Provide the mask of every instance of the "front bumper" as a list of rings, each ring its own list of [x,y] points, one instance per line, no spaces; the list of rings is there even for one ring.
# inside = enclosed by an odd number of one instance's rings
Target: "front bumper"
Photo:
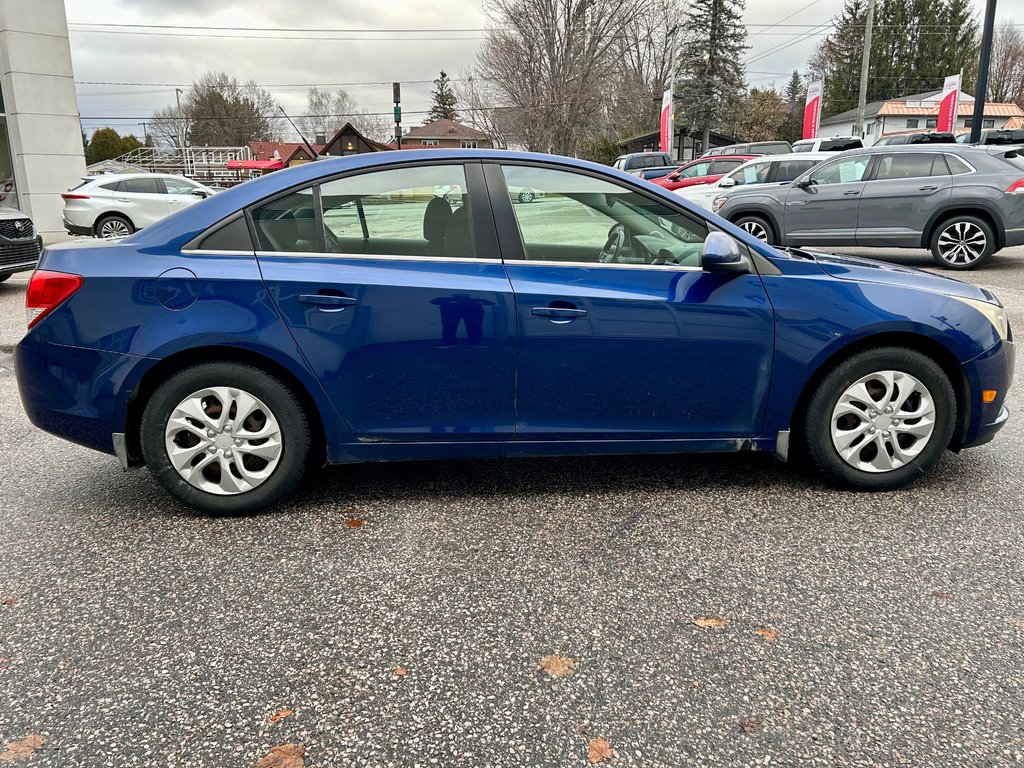
[[[1004,341],[963,366],[969,384],[969,415],[960,447],[965,448],[974,447],[989,442],[1008,420],[1009,412],[1005,405],[1007,392],[1013,380],[1015,364],[1015,344],[1010,341]],[[993,403],[983,403],[982,396],[983,390],[996,390],[997,396]]]
[[[26,240],[10,240],[0,236],[0,276],[5,276],[19,272],[32,270],[36,268],[42,251],[42,237],[37,235],[34,239]]]

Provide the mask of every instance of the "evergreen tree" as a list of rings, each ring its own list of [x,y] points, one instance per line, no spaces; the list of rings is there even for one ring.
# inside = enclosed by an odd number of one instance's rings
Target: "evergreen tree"
[[[435,87],[431,94],[432,102],[425,122],[429,123],[439,119],[458,120],[457,97],[453,89],[449,78],[445,71],[441,70],[438,78],[433,81]]]
[[[807,88],[798,71],[794,70],[783,94],[787,109],[788,116],[782,131],[782,138],[791,143],[802,139],[803,115]]]
[[[89,140],[85,148],[87,165],[105,160],[114,159],[144,145],[133,135],[121,136],[114,128],[98,128]],[[83,131],[83,140],[85,139]]]
[[[745,0],[694,0],[687,23],[689,27],[707,31],[705,35],[686,46],[680,65],[677,93],[681,98],[684,116],[692,131],[701,134],[703,145],[707,149],[710,129],[719,129],[728,121],[733,120],[744,89],[745,71],[742,55],[748,47],[746,43],[746,29],[742,20]]]

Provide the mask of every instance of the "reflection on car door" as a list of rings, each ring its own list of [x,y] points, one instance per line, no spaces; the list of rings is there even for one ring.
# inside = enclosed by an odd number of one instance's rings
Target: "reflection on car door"
[[[932,214],[950,199],[952,194],[952,176],[942,152],[894,152],[879,156],[861,197],[856,237],[858,245],[903,247],[920,245],[921,236]]]
[[[115,209],[129,217],[137,229],[147,226],[168,216],[168,204],[162,181],[157,177],[124,178],[118,185],[114,195]]]
[[[509,278],[515,293],[519,340],[516,434],[518,440],[696,438],[749,437],[760,429],[770,373],[773,335],[772,314],[759,276],[701,272],[700,255],[707,224],[629,188],[580,173],[526,165],[486,165],[488,185]],[[525,185],[545,191],[543,206],[512,206],[507,188]]]
[[[511,439],[514,431],[515,367],[515,321],[511,288],[502,266],[487,205],[479,163],[425,165],[353,173],[267,202],[249,212],[258,238],[257,257],[266,284],[296,342],[356,438],[368,442],[402,441],[423,442]],[[444,187],[469,192],[439,196],[434,191]]]
[[[782,196],[784,201],[783,224],[787,243],[791,245],[810,244],[855,244],[860,199],[865,187],[865,175],[871,160],[871,155],[859,155],[825,163],[810,174],[808,187],[792,186]]]
[[[202,197],[194,193],[199,187],[184,179],[164,178],[163,180],[167,194],[169,212],[173,213],[184,208],[192,205],[200,201]]]

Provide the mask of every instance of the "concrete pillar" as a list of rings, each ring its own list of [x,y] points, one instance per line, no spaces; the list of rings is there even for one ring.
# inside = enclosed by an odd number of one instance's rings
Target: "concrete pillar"
[[[1,0],[0,5],[0,78],[19,206],[33,221],[47,243],[67,237],[62,222],[63,203],[60,194],[79,183],[85,172],[84,154],[63,0]]]

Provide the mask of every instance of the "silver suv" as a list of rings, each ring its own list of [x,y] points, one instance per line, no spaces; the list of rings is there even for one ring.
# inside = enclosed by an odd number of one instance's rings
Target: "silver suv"
[[[848,151],[800,176],[791,185],[754,187],[727,193],[716,212],[764,241],[783,246],[813,245],[928,248],[940,266],[961,271],[981,266],[1003,247],[1024,244],[1024,160],[1019,147],[979,147],[945,144],[878,147]]]

